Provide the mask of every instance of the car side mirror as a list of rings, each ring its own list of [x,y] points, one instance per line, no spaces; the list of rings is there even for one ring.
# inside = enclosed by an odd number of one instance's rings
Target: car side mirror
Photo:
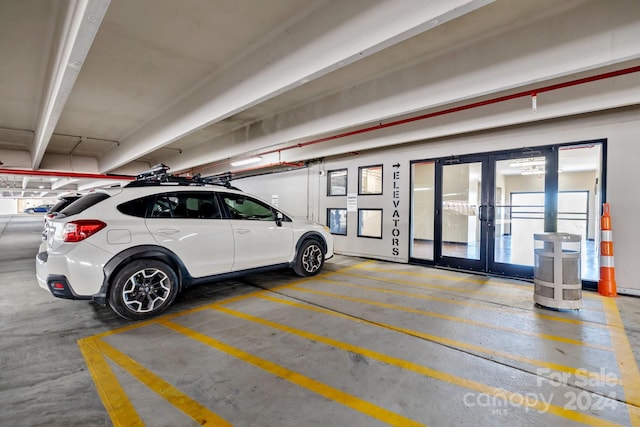
[[[284,216],[281,212],[276,212],[276,225],[281,228],[284,217]]]

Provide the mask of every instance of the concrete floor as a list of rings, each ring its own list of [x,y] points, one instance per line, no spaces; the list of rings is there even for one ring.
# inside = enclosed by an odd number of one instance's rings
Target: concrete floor
[[[628,297],[606,298],[587,292],[581,311],[563,312],[534,308],[530,283],[405,265],[336,256],[319,276],[301,280],[288,271],[253,276],[189,290],[179,297],[168,314],[148,322],[129,323],[93,303],[55,299],[37,286],[34,273],[34,260],[43,218],[17,215],[0,218],[0,426],[90,426],[113,425],[181,426],[212,425],[263,426],[366,426],[385,425],[477,426],[516,425],[640,425],[640,299]]]

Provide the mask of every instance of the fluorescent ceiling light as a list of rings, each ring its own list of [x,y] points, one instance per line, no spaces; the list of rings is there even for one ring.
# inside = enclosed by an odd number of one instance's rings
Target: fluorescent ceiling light
[[[529,161],[519,161],[513,162],[509,164],[509,167],[521,167],[534,166],[545,165],[547,161],[543,160],[533,160]]]
[[[253,157],[240,160],[232,162],[231,166],[235,167],[238,166],[242,166],[259,162],[262,160],[262,157],[258,156],[257,157]]]

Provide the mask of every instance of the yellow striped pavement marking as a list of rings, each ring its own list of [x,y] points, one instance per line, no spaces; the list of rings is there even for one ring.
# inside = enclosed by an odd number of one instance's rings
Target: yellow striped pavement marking
[[[308,377],[298,372],[292,371],[274,363],[217,340],[211,337],[168,320],[161,320],[159,324],[204,344],[210,346],[257,367],[299,386],[312,391],[320,395],[385,423],[396,426],[423,426],[420,423],[354,396]],[[225,311],[228,309],[215,307],[216,309]]]
[[[342,274],[351,269],[357,268],[372,263],[374,260],[369,260],[342,268],[335,271],[331,271],[313,276],[303,278],[280,285],[274,287],[269,289],[263,289],[251,292],[246,294],[228,298],[208,304],[184,310],[174,313],[165,314],[145,321],[141,321],[125,326],[93,335],[87,338],[100,338],[132,330],[155,324],[162,319],[170,319],[201,311],[208,309],[212,305],[229,304],[237,301],[260,296],[260,295],[295,286],[326,277],[337,274]]]
[[[556,405],[546,404],[538,399],[515,392],[491,386],[472,380],[447,373],[423,366],[410,361],[393,357],[388,355],[302,330],[247,314],[221,306],[217,306],[212,309],[249,321],[263,325],[344,350],[355,353],[410,371],[464,388],[487,394],[512,403],[542,412],[546,412],[561,417],[588,425],[600,427],[607,426],[618,426],[618,424],[586,414],[566,409]]]
[[[640,426],[640,372],[625,330],[615,299],[611,298],[603,297],[603,304],[614,347],[619,370],[622,378],[625,400],[630,404],[629,411],[631,426],[636,427]]]
[[[364,323],[376,327],[380,327],[392,330],[408,335],[413,336],[451,347],[494,356],[556,371],[569,373],[574,376],[585,376],[598,381],[602,381],[612,384],[621,384],[620,380],[611,378],[607,375],[582,369],[556,363],[547,362],[477,345],[451,339],[433,334],[429,334],[414,330],[380,322],[372,322],[349,315],[312,305],[264,295],[259,298],[277,303],[291,306],[306,310],[313,311],[345,319],[351,321]]]
[[[334,293],[303,288],[297,286],[290,289],[332,298],[339,299],[396,310],[444,320],[467,324],[484,328],[523,335],[574,345],[588,347],[609,352],[613,352],[612,348],[589,343],[579,340],[547,334],[532,332],[504,326],[494,325],[463,318],[456,316],[442,314],[424,310],[411,308],[387,303],[364,299],[335,294]]]
[[[498,287],[502,289],[506,287],[509,288],[528,291],[528,287],[511,283],[504,281],[497,281],[485,278],[459,277],[452,275],[425,273],[413,271],[405,271],[375,267],[359,267],[359,269],[371,271],[390,273],[404,275],[416,276],[442,280],[457,281],[479,284],[494,287]],[[597,299],[599,296],[588,294],[589,298]]]
[[[111,420],[115,427],[133,427],[144,426],[142,421],[103,355],[103,353],[99,350],[94,337],[85,338],[78,341],[79,348],[84,357],[97,389],[99,395]]]
[[[607,325],[585,320],[567,318],[545,314],[535,311],[510,307],[494,305],[487,303],[481,303],[462,301],[422,294],[393,290],[373,286],[369,286],[349,283],[338,280],[332,280],[329,282],[341,285],[371,290],[384,293],[388,293],[434,301],[477,308],[484,310],[512,313],[526,317],[532,317],[536,319],[543,319],[556,322],[560,322],[583,326],[608,329]],[[416,283],[414,282],[381,278],[371,278],[371,280],[386,283],[402,285],[411,285]]]
[[[200,425],[209,424],[219,426],[233,426],[231,424],[160,377],[155,374],[138,362],[134,360],[116,348],[101,340],[97,339],[94,342],[101,353],[106,356],[135,378],[187,415]],[[116,415],[121,419],[125,417],[125,414],[119,413]],[[104,380],[100,377],[100,381]]]
[[[304,278],[266,290],[255,291],[248,294],[229,298],[210,304],[144,321],[139,322],[91,336],[78,341],[79,348],[84,357],[103,404],[115,426],[134,426],[143,425],[139,416],[104,358],[105,351],[98,349],[101,338],[117,334],[155,324],[163,318],[169,319],[204,310],[212,305],[225,304],[261,295],[263,293],[298,285],[303,283],[343,272],[368,264],[374,261],[368,260],[363,262],[336,270],[327,272],[316,276]],[[127,365],[133,368],[136,362],[130,361]],[[114,349],[110,353],[115,356],[118,351]],[[127,362],[126,356],[118,360]],[[227,422],[222,420],[220,426]],[[214,418],[220,418],[212,413]]]
[[[422,273],[410,271],[398,271],[391,269],[387,269],[372,267],[358,267],[358,269],[367,271],[387,273],[414,276],[442,280],[479,284],[485,286],[498,287],[502,289],[507,288],[529,292],[533,291],[525,286],[512,284],[504,282],[497,283],[488,278],[479,278],[459,277],[447,275],[438,275],[430,273]],[[478,290],[464,288],[462,289],[449,286],[425,284],[423,285],[439,289],[455,292],[476,293],[482,295],[505,297],[505,293],[495,293]],[[596,299],[599,297],[590,293],[583,293],[583,297],[591,299]],[[508,295],[511,297],[519,297],[519,295]],[[524,297],[528,298],[531,296],[526,294]],[[601,310],[594,309],[596,312]]]

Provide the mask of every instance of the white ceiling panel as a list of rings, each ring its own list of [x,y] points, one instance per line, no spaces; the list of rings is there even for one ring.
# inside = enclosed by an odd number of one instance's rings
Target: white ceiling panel
[[[636,66],[640,58],[640,1],[603,2],[598,0],[346,0],[94,0],[86,3],[75,0],[1,0],[0,5],[0,157],[0,175],[6,185],[22,186],[22,178],[1,171],[11,169],[95,174],[136,173],[162,160],[176,171],[194,171],[215,163],[220,170],[231,170],[230,161],[250,153],[265,152],[341,132],[533,88]],[[563,100],[545,119],[638,103],[639,72],[590,90],[586,87],[548,97]],[[349,152],[363,144],[355,137],[332,144],[330,150],[314,146],[287,152],[288,161],[302,161],[329,153]],[[514,124],[516,113],[482,124],[483,129]],[[455,116],[433,123],[455,133]],[[69,185],[89,187],[91,178],[74,178]],[[411,140],[430,133],[412,132]],[[616,93],[616,85],[626,90]]]

